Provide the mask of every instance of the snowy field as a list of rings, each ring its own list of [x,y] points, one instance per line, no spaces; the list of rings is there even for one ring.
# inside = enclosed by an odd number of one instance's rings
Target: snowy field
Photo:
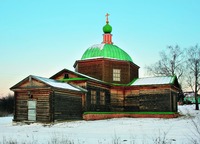
[[[200,133],[198,135],[198,131],[200,132],[200,111],[194,110],[195,106],[193,105],[185,105],[183,106],[179,106],[179,111],[183,116],[178,118],[170,119],[148,118],[120,118],[103,120],[93,121],[83,121],[85,120],[59,123],[52,125],[45,125],[40,123],[36,123],[28,125],[24,124],[18,125],[14,125],[12,122],[12,117],[0,117],[0,143],[5,144],[9,143],[40,144],[55,144],[59,143],[74,144],[149,144],[153,143],[160,144],[185,144],[200,143]]]

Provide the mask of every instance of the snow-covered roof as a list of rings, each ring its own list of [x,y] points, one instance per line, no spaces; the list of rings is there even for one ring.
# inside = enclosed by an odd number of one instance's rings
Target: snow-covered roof
[[[139,78],[134,81],[132,85],[131,83],[132,87],[134,85],[155,85],[168,84],[172,84],[174,81],[176,77],[174,76],[170,76],[166,77],[153,77]]]
[[[82,91],[79,89],[74,87],[67,83],[61,82],[51,79],[37,76],[31,75],[30,74],[29,79],[30,77],[38,80],[43,82],[48,85],[56,88],[69,89],[69,90]]]
[[[96,44],[92,45],[92,46],[87,49],[89,49],[100,48],[98,49],[102,50],[105,44]]]

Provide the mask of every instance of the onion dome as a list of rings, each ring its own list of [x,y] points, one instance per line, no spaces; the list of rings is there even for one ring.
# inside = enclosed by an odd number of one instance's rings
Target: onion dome
[[[112,44],[105,44],[101,43],[103,44],[97,44],[90,47],[86,50],[82,56],[81,60],[91,59],[100,58],[106,58],[118,60],[128,61],[133,62],[131,57],[123,50],[117,46]]]
[[[111,33],[112,31],[112,27],[107,23],[103,28],[103,32],[106,33]]]

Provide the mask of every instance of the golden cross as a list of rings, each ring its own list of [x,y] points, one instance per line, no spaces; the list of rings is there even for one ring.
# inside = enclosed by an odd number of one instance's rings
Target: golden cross
[[[109,23],[108,18],[109,14],[107,12],[106,17],[106,23],[108,24]]]

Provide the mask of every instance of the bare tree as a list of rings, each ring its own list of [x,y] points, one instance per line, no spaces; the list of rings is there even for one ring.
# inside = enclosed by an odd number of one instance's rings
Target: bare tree
[[[199,89],[200,91],[200,47],[197,45],[193,47],[190,47],[187,51],[187,65],[188,71],[187,78],[187,82],[191,89],[193,90],[195,97],[196,110],[199,110],[198,99],[197,97],[198,93]]]
[[[146,69],[149,74],[153,74],[155,76],[169,76],[176,75],[178,79],[183,75],[184,69],[183,65],[184,61],[184,55],[183,51],[178,45],[174,46],[176,47],[170,46],[167,47],[167,51],[164,51],[160,52],[160,60],[154,64],[150,66],[147,66]]]

